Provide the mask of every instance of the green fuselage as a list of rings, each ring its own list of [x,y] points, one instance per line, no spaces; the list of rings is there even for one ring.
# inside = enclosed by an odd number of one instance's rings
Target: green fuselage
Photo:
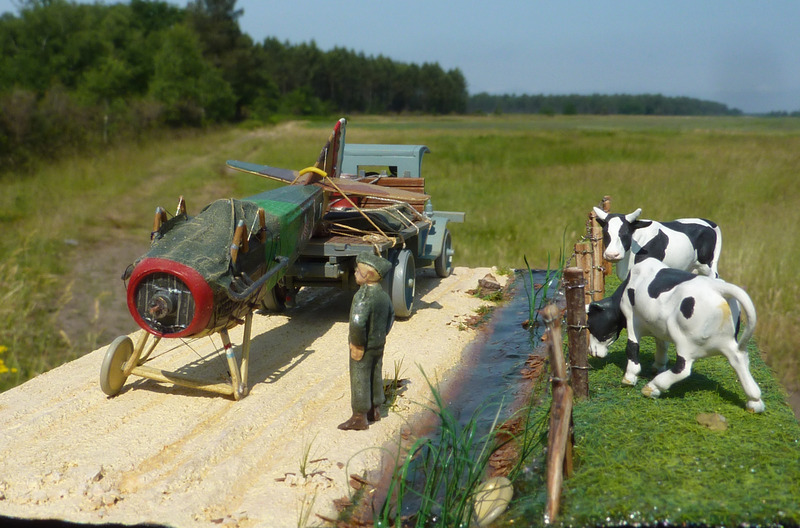
[[[128,289],[128,303],[131,313],[142,328],[154,334],[169,337],[183,337],[209,334],[234,325],[256,306],[283,276],[311,237],[323,214],[324,198],[322,189],[316,185],[302,186],[291,185],[239,200],[225,199],[214,201],[195,216],[179,215],[164,223],[156,232],[150,250],[135,264]],[[246,227],[247,237],[234,252],[232,246],[237,226],[241,223]],[[259,212],[261,208],[264,212],[263,227]]]

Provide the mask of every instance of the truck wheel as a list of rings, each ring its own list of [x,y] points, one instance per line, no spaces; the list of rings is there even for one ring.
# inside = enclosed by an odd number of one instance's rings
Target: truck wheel
[[[437,276],[444,278],[448,277],[452,272],[452,259],[454,252],[452,248],[452,242],[449,230],[445,230],[445,234],[443,240],[441,254],[435,260],[434,265]]]
[[[406,248],[398,252],[393,268],[393,271],[390,295],[396,316],[402,318],[409,317],[412,312],[415,293],[416,269],[414,257],[411,251]]]
[[[287,291],[286,287],[282,283],[282,281],[277,283],[274,287],[265,294],[262,303],[262,307],[267,311],[279,313],[285,311],[286,307]]]
[[[109,346],[101,366],[100,381],[101,388],[106,395],[113,396],[119,393],[127,378],[124,374],[124,370],[125,364],[131,356],[134,348],[133,341],[127,336],[120,336],[113,341]]]

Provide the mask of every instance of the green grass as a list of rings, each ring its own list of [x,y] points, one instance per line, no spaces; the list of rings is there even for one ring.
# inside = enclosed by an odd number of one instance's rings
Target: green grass
[[[749,347],[751,372],[761,389],[766,410],[762,415],[745,411],[747,398],[732,367],[722,355],[696,361],[690,376],[672,387],[658,399],[645,398],[640,392],[651,376],[645,374],[634,389],[620,384],[626,368],[626,334],[624,330],[605,358],[590,358],[589,399],[574,402],[574,475],[565,481],[556,526],[683,525],[731,526],[742,525],[797,525],[800,521],[800,426],[785,401],[785,392],[761,358],[754,340]],[[514,526],[523,520],[530,526],[542,525],[546,498],[544,488],[545,474],[543,449],[539,449],[527,458],[525,471],[515,481],[518,491],[512,510],[504,519],[503,526]],[[727,419],[728,429],[715,432],[698,423],[697,416],[706,413],[719,413]],[[651,337],[642,340],[640,355],[644,374],[649,372],[654,360],[655,344]],[[536,411],[537,417],[547,416],[550,402],[548,396]],[[609,291],[617,287],[620,282],[613,276],[607,283]],[[674,346],[670,348],[670,366],[675,360]]]
[[[697,361],[690,377],[676,385],[658,400],[647,399],[639,392],[646,379],[633,388],[620,385],[625,368],[624,333],[607,358],[590,360],[590,399],[576,403],[574,410],[575,436],[575,474],[565,481],[558,526],[614,526],[622,524],[701,523],[711,526],[792,524],[800,523],[800,426],[784,401],[784,393],[758,355],[757,349],[751,345],[751,369],[764,394],[766,413],[757,416],[744,410],[746,398],[731,367],[722,356]],[[521,481],[515,510],[506,519],[542,520],[544,509],[544,469],[540,458],[530,458],[528,478]],[[728,430],[714,432],[697,423],[696,416],[702,413],[720,413],[728,419]],[[653,362],[652,347],[642,354],[644,369]]]
[[[690,378],[656,401],[643,397],[638,389],[625,391],[619,385],[624,351],[619,351],[605,365],[593,362],[598,370],[590,381],[592,388],[591,401],[576,406],[574,417],[579,470],[567,484],[564,496],[564,522],[577,524],[600,523],[609,516],[615,522],[650,522],[667,519],[676,524],[692,522],[716,526],[746,523],[765,525],[789,520],[800,523],[800,427],[784,402],[783,393],[759,358],[756,348],[750,348],[753,374],[764,392],[767,409],[765,415],[754,415],[744,410],[746,398],[727,360],[721,357],[698,361]],[[727,417],[729,428],[723,432],[714,432],[696,423],[697,414],[715,412]]]

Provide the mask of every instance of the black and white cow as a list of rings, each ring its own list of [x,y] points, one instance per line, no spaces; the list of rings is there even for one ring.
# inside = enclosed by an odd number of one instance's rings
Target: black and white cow
[[[746,346],[754,331],[756,320],[755,306],[744,290],[722,280],[698,275],[668,267],[656,259],[647,259],[634,265],[629,276],[611,297],[590,304],[588,311],[588,326],[590,334],[590,351],[593,356],[605,357],[611,344],[618,338],[623,327],[627,330],[627,368],[622,383],[635,386],[641,369],[639,358],[639,342],[644,335],[656,338],[655,370],[659,373],[642,390],[644,395],[655,398],[675,383],[689,376],[695,359],[722,353],[726,357],[736,372],[748,398],[747,409],[754,412],[764,412],[764,406],[760,390],[749,370],[749,359]],[[736,322],[740,305],[748,323],[740,337],[736,341]],[[672,369],[666,370],[668,342],[675,343],[677,359]]]
[[[639,220],[641,208],[627,215],[606,213],[602,209],[594,208],[598,223],[603,227],[603,239],[605,244],[604,259],[616,264],[617,276],[623,281],[633,265],[647,258],[656,258],[670,267],[713,277],[717,277],[718,262],[722,245],[721,230],[714,222],[698,218],[687,218],[663,223],[650,220]]]

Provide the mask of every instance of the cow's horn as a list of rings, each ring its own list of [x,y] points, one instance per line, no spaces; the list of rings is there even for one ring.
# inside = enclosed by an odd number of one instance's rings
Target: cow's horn
[[[601,220],[605,220],[608,214],[608,213],[597,207],[593,207],[593,209],[595,213],[597,218]]]
[[[634,212],[629,214],[625,217],[628,222],[631,223],[635,221],[638,218],[642,211],[641,208],[637,208]]]

